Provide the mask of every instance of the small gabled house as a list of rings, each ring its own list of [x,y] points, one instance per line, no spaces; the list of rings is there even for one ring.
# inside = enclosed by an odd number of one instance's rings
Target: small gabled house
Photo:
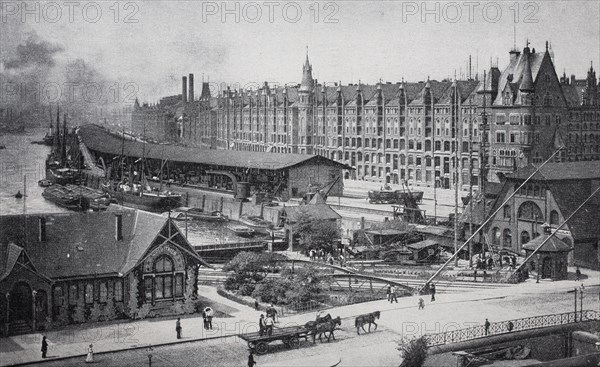
[[[4,332],[8,333],[48,327],[50,323],[73,323],[125,317],[141,317],[179,313],[193,309],[192,301],[197,293],[197,274],[199,266],[207,265],[198,255],[170,218],[142,211],[117,206],[105,212],[90,213],[40,214],[0,216],[0,291],[4,296],[0,298],[0,307],[5,325]]]

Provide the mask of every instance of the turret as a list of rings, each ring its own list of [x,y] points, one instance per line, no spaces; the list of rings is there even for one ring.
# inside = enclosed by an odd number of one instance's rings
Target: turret
[[[308,52],[309,51],[307,51],[305,63],[303,67],[303,73],[302,82],[299,91],[308,93],[313,91],[314,87],[314,81],[312,75],[312,66],[309,61]]]

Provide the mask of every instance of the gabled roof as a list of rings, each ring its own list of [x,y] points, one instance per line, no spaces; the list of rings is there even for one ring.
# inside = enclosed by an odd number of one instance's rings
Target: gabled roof
[[[147,252],[157,241],[160,232],[169,225],[175,226],[169,219],[157,214],[111,205],[107,212],[87,213],[42,214],[0,216],[0,243],[14,243],[24,249],[39,272],[53,279],[94,276],[126,274],[133,269]],[[115,234],[115,214],[122,214],[122,240],[117,240]],[[39,220],[42,217],[46,219],[46,241],[39,242]],[[204,263],[199,257],[195,255],[199,263]],[[188,248],[194,250],[188,243]]]
[[[414,243],[408,244],[405,246],[407,247],[414,250],[419,250],[434,246],[438,246],[440,244],[438,241],[431,239],[427,239],[422,241]]]
[[[549,239],[547,238],[551,235],[545,233],[531,240],[527,243],[523,245],[523,249],[532,251],[536,249],[542,242],[547,240],[547,242],[540,248],[539,252],[567,252],[572,250],[572,248],[564,242],[555,236],[553,236]]]
[[[544,60],[545,52],[538,52],[534,53],[530,52],[523,52],[510,61],[509,65],[501,73],[498,86],[498,91],[504,91],[509,83],[514,85],[509,86],[513,92],[520,86],[524,79],[526,73],[530,70],[533,81],[537,80],[537,75]],[[502,96],[499,92],[493,104],[496,105],[502,105]],[[526,83],[529,77],[529,75],[525,79]]]
[[[582,192],[577,188],[563,182],[558,181],[554,181],[547,184],[561,212],[562,215],[566,220],[572,213],[573,215],[566,225],[572,234],[575,241],[590,239],[600,239],[600,209],[600,194],[597,194],[588,201],[579,211],[575,211],[591,193]]]
[[[98,152],[120,156],[123,150],[125,156],[136,157],[143,157],[159,160],[167,160],[175,162],[185,162],[220,166],[252,168],[274,170],[289,168],[304,163],[313,162],[339,166],[345,169],[351,169],[351,167],[318,155],[278,153],[270,153],[194,148],[175,145],[147,143],[125,140],[125,141],[102,127],[95,125],[84,125],[78,129],[78,135],[87,148]]]
[[[341,216],[327,204],[318,204],[314,205],[287,206],[282,209],[285,214],[287,219],[290,223],[296,223],[300,219],[302,215],[308,215],[311,219],[315,221],[328,220],[336,220],[341,219]]]
[[[19,267],[25,267],[39,276],[43,278],[46,282],[51,282],[49,278],[39,273],[36,268],[27,255],[22,247],[18,246],[13,243],[0,243],[0,282],[10,275],[17,264],[19,269]],[[22,265],[17,263],[22,254],[25,261]]]

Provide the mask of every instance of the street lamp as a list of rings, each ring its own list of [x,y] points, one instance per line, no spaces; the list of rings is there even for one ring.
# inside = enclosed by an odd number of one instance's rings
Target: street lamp
[[[148,362],[148,366],[151,367],[152,365],[152,353],[153,349],[151,345],[149,345],[147,349]]]
[[[32,328],[34,332],[36,329],[36,299],[37,291],[33,290],[32,293]]]
[[[536,283],[539,283],[541,268],[541,263],[540,265],[541,258],[541,254],[539,253],[537,253],[537,262],[536,266],[537,274],[537,279]]]

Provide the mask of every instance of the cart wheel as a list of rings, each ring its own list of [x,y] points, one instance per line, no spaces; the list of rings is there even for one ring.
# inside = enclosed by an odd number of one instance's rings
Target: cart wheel
[[[260,355],[264,354],[268,352],[268,344],[264,342],[258,342],[257,344],[256,342],[255,349],[256,353]]]
[[[298,337],[297,336],[293,336],[295,337],[290,338],[288,343],[290,348],[298,348],[300,344],[300,341]]]

